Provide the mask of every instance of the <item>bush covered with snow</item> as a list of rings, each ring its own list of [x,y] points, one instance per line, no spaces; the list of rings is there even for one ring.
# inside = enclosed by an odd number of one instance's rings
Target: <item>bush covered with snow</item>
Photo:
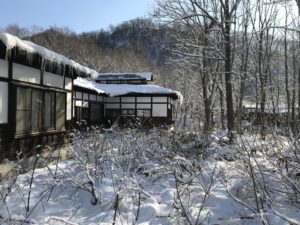
[[[71,159],[53,163],[44,168],[38,169],[34,167],[29,173],[15,175],[1,181],[0,224],[23,224],[27,223],[46,224],[194,224],[300,224],[299,210],[300,206],[299,155],[298,141],[293,138],[272,135],[262,142],[255,134],[238,136],[232,145],[226,144],[224,132],[214,132],[208,137],[196,132],[192,133],[180,133],[170,130],[155,128],[149,130],[139,129],[118,129],[114,127],[110,129],[89,128],[85,131],[73,131],[73,143],[69,147]]]

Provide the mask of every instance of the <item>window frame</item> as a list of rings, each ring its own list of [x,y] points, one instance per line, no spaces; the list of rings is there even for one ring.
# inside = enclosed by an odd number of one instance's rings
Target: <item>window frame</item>
[[[67,92],[50,89],[39,88],[37,87],[26,85],[19,85],[15,84],[14,87],[14,93],[15,97],[14,100],[16,104],[14,106],[14,134],[16,137],[21,136],[34,134],[46,132],[65,131],[66,129],[66,116]],[[17,112],[23,110],[18,110],[18,88],[29,90],[30,94],[30,104],[29,109],[30,107],[29,116],[30,120],[29,124],[29,128],[24,130],[20,131],[17,130]],[[42,97],[41,112],[41,120],[42,126],[37,128],[33,128],[32,115],[33,117],[33,92],[36,91],[40,92]],[[55,93],[63,94],[65,98],[65,105],[63,106],[65,115],[64,118],[64,125],[62,129],[57,129],[56,124],[57,120],[56,111],[56,102],[57,94]],[[51,99],[50,114],[52,113],[50,120],[50,126],[46,128],[46,93],[50,93]]]

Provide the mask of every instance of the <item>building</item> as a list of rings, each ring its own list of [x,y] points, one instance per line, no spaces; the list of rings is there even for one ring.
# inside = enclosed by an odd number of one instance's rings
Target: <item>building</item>
[[[63,141],[67,132],[68,127],[72,120],[73,108],[73,80],[78,76],[88,76],[92,75],[96,72],[81,65],[61,55],[28,41],[24,41],[16,37],[6,33],[0,33],[0,158],[14,156],[16,148],[22,150],[23,152],[32,151],[32,146],[51,144],[57,145]]]
[[[45,145],[54,146],[61,145],[66,138],[70,129],[74,127],[74,121],[86,120],[90,124],[110,124],[120,118],[126,121],[132,118],[152,119],[158,122],[171,123],[173,119],[174,105],[175,100],[181,97],[180,93],[169,89],[149,84],[153,79],[152,73],[114,74],[100,74],[93,70],[83,66],[61,55],[28,41],[25,41],[7,33],[0,33],[0,160],[4,158],[15,157],[18,150],[25,154],[33,154],[37,146],[44,147]],[[80,77],[93,77],[97,79],[85,79]]]
[[[153,79],[152,73],[137,73],[123,74],[99,74],[96,79],[91,79],[77,78],[74,82],[74,95],[75,117],[77,121],[84,120],[91,124],[99,122],[105,124],[108,122],[112,123],[119,119],[123,122],[138,118],[143,122],[150,122],[156,124],[169,124],[173,122],[174,118],[173,114],[174,110],[175,100],[183,98],[179,92],[166,88],[147,83]]]

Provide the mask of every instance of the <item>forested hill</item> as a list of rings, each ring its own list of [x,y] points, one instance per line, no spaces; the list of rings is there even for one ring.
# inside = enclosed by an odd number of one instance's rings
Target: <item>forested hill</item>
[[[164,63],[167,52],[163,47],[169,48],[172,42],[171,37],[172,29],[166,26],[162,25],[156,24],[150,19],[142,19],[138,18],[133,20],[125,22],[117,26],[111,26],[109,30],[103,30],[90,32],[79,35],[84,38],[92,39],[96,41],[98,45],[105,49],[123,49],[132,50],[136,53],[146,56],[153,64],[160,65]]]
[[[172,41],[171,35],[172,29],[165,26],[156,24],[150,19],[140,19],[139,18],[122,23],[116,26],[112,26],[107,30],[92,31],[79,34],[74,33],[68,28],[62,28],[54,27],[38,32],[29,32],[16,25],[11,27],[8,31],[23,38],[28,39],[39,45],[46,47],[54,51],[64,55],[84,65],[92,68],[100,72],[112,72],[157,71],[164,66],[168,53],[164,48],[170,48]],[[23,32],[19,31],[23,29]]]

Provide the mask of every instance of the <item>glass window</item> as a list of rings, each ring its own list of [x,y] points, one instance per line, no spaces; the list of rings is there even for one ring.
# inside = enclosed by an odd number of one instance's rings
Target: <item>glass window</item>
[[[119,109],[106,109],[105,116],[109,118],[118,118],[120,114],[120,113]]]
[[[123,109],[122,112],[122,116],[135,116],[135,110],[133,109]]]
[[[63,93],[58,93],[57,91],[56,96],[56,129],[59,130],[64,129],[65,127],[65,119],[66,99],[66,95]]]
[[[16,134],[25,134],[27,133],[43,131],[56,128],[57,129],[65,129],[66,105],[66,93],[56,93],[52,91],[47,91],[39,89],[23,87],[16,87]]]
[[[151,116],[150,110],[144,109],[140,110],[137,110],[137,117],[145,117],[146,118]]]
[[[54,129],[54,92],[46,92],[45,95],[45,128],[48,129]]]
[[[90,103],[90,120],[92,121],[99,120],[103,118],[103,105],[98,103]]]
[[[43,95],[42,91],[38,90],[32,90],[32,96],[31,115],[31,122],[32,120],[31,127],[32,125],[32,130],[35,131],[39,130],[43,128]]]
[[[20,134],[27,133],[30,131],[31,127],[31,89],[27,88],[19,87],[17,87],[17,95],[16,118],[16,134]]]

